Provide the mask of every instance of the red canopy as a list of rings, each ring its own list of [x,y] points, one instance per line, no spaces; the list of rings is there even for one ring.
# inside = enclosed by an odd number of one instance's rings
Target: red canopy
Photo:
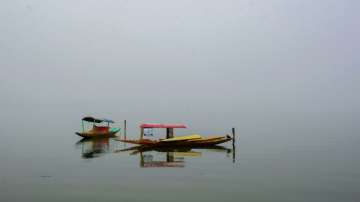
[[[186,128],[186,126],[181,124],[142,124],[141,123],[140,128]]]

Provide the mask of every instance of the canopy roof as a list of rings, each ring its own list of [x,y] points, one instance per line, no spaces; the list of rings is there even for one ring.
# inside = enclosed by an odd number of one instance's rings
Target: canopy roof
[[[186,128],[186,126],[182,124],[150,124],[144,123],[146,124],[142,124],[141,123],[140,128]]]
[[[103,122],[110,123],[114,123],[114,121],[107,119],[99,119],[89,116],[85,117],[81,120],[89,122],[101,123]]]
[[[108,119],[102,119],[103,122],[112,123],[116,123],[112,120]]]

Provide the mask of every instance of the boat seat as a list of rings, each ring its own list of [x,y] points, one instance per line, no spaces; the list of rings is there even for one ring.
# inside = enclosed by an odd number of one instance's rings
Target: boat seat
[[[97,131],[105,132],[109,131],[109,127],[105,126],[96,126],[93,128]]]
[[[114,127],[112,128],[110,128],[109,132],[116,132],[120,131],[120,128]]]

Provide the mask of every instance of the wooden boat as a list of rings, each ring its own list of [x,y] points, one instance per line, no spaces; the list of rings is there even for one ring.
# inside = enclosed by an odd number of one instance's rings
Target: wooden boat
[[[165,139],[159,140],[162,142],[171,142],[178,141],[193,140],[200,139],[201,137],[200,135],[194,134],[193,135],[181,136],[174,137],[172,138]]]
[[[223,143],[233,140],[229,135],[221,136],[203,137],[197,134],[182,136],[174,137],[174,128],[186,128],[186,126],[181,124],[141,124],[140,127],[141,130],[140,139],[136,140],[118,139],[114,139],[120,141],[127,143],[135,144],[143,146],[156,147],[205,147],[212,146]],[[145,132],[144,134],[144,130],[150,128],[166,128],[166,139],[152,140],[144,138]]]
[[[229,153],[233,150],[227,148],[223,146],[216,145],[210,146],[202,146],[198,147],[194,146],[180,146],[170,147],[172,146],[166,147],[158,147],[154,146],[154,147],[143,145],[139,145],[141,146],[135,146],[119,150],[116,150],[115,153],[123,152],[128,151],[134,151],[130,154],[132,155],[136,154],[140,152],[154,151],[161,152],[187,152],[192,150],[193,149],[205,149],[217,151],[225,151],[228,153]]]
[[[189,146],[196,147],[205,147],[212,146],[227,142],[232,140],[232,138],[228,135],[224,136],[210,137],[202,137],[195,139],[184,140],[174,141],[151,140],[149,139],[129,140],[120,140],[118,141],[134,144],[143,145],[141,146],[158,147],[185,147]]]
[[[114,123],[114,121],[107,119],[99,119],[91,117],[84,117],[82,120],[82,125],[83,131],[81,132],[76,132],[76,134],[82,137],[86,138],[105,137],[115,137],[115,134],[120,131],[120,128],[114,127],[110,127],[110,123]],[[92,129],[86,131],[84,127],[84,122],[89,122],[93,123]],[[107,123],[107,126],[98,126],[95,124],[99,124],[101,123]]]

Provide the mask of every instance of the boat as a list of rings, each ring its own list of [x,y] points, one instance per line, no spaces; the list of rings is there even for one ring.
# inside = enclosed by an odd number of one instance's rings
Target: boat
[[[178,141],[193,140],[200,139],[201,137],[201,136],[197,134],[193,134],[193,135],[180,136],[166,139],[159,140],[162,142],[171,142]]]
[[[145,146],[149,146],[154,147],[152,146],[163,147],[186,146],[203,147],[201,146],[205,147],[212,146],[227,142],[232,140],[232,138],[228,135],[225,136],[209,138],[207,137],[202,137],[195,139],[184,140],[174,141],[153,140],[148,139],[130,140],[119,140],[119,141],[127,143],[136,144]]]
[[[212,146],[227,142],[234,139],[228,135],[222,136],[202,137],[201,135],[195,134],[183,136],[174,137],[174,133],[173,128],[186,128],[186,125],[176,124],[143,124],[139,126],[141,130],[140,139],[136,140],[118,139],[114,139],[116,140],[127,143],[135,144],[143,146],[152,147],[205,147]],[[166,135],[166,139],[162,139],[154,140],[144,138],[144,128],[166,128],[167,132]]]
[[[114,137],[117,135],[114,135],[120,131],[120,128],[116,127],[110,127],[110,124],[115,123],[115,122],[109,119],[100,119],[89,116],[82,118],[82,132],[76,132],[76,134],[82,137],[86,138],[105,137]],[[85,130],[84,122],[87,122],[92,123],[92,129],[88,130]],[[98,125],[102,123],[108,124],[106,125]]]

